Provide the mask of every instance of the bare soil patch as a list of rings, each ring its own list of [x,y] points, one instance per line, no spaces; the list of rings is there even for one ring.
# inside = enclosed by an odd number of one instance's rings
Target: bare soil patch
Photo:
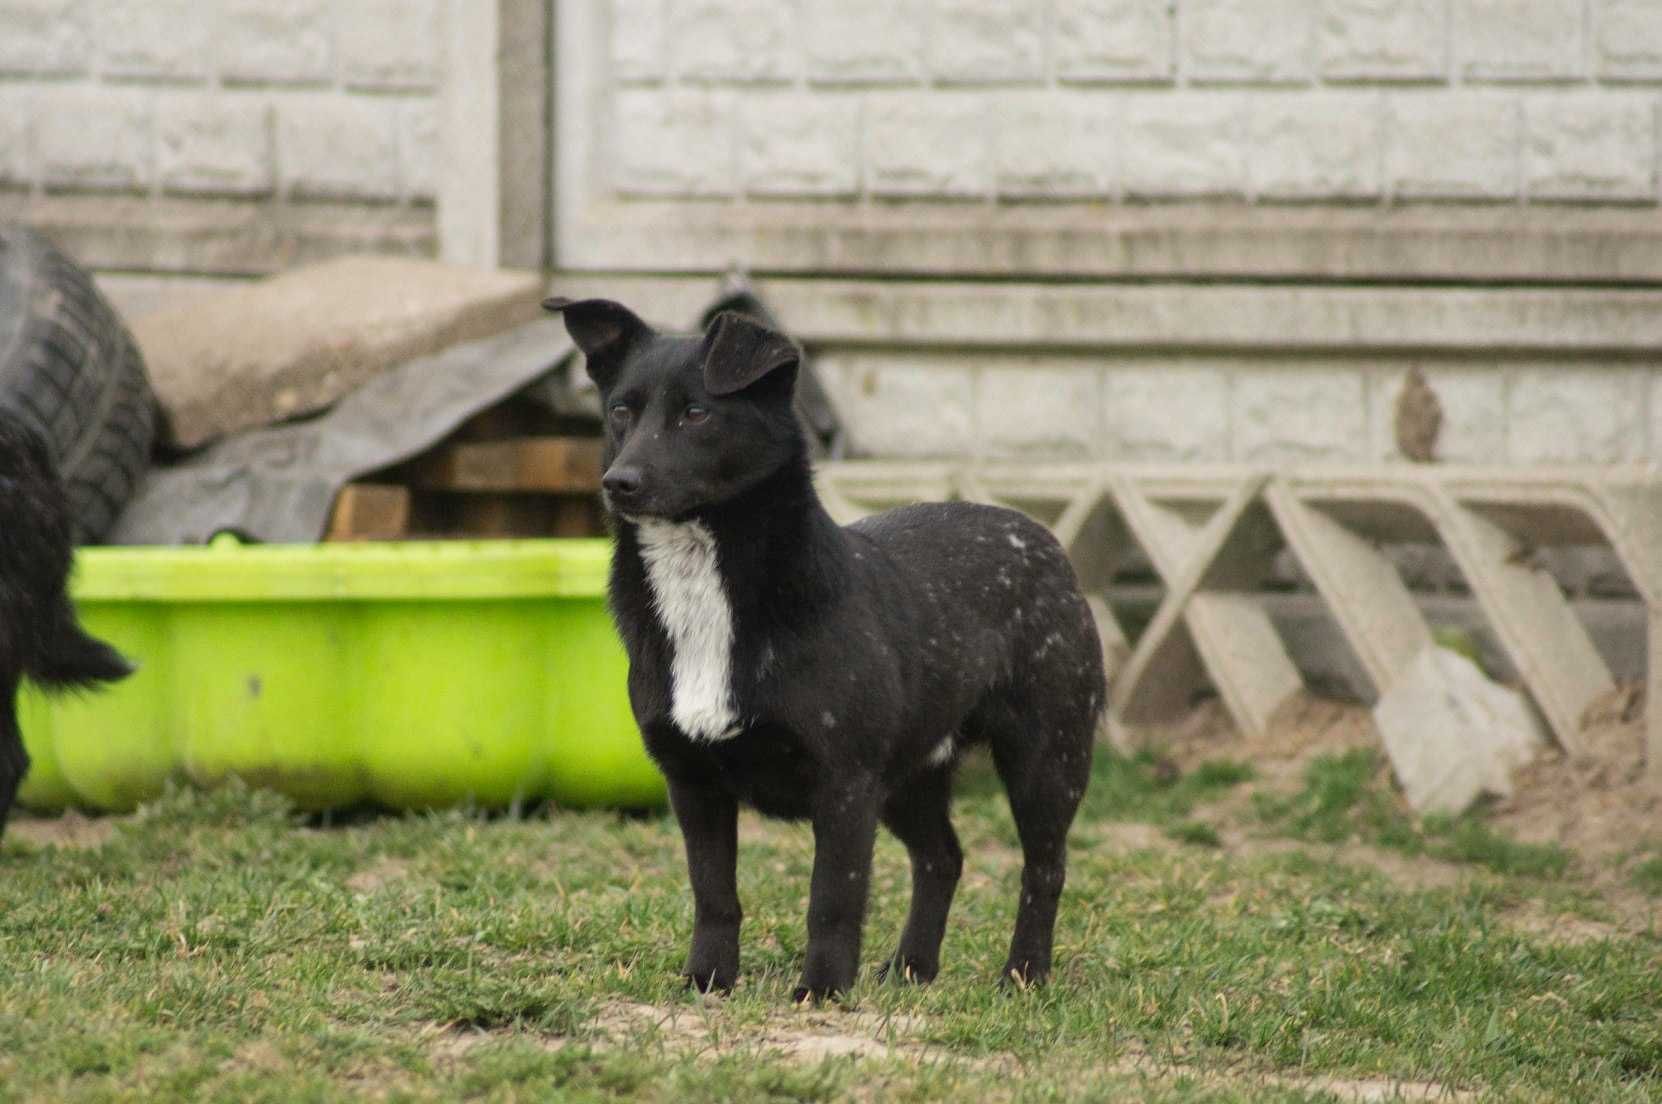
[[[1288,700],[1275,714],[1263,734],[1240,733],[1220,699],[1209,699],[1175,720],[1139,728],[1135,741],[1185,771],[1207,760],[1226,759],[1249,762],[1268,781],[1295,777],[1313,756],[1382,744],[1366,707],[1300,692]]]
[[[946,1062],[1019,1074],[1020,1063],[1009,1055],[969,1058],[917,1040],[929,1023],[924,1017],[829,1009],[786,1010],[759,1025],[727,1023],[719,1000],[698,1006],[669,1008],[634,1002],[615,1002],[606,1006],[596,1024],[604,1047],[638,1043],[645,1031],[673,1051],[707,1057],[756,1050],[771,1052],[808,1065],[833,1057],[930,1063]],[[1436,1083],[1363,1078],[1303,1077],[1261,1071],[1213,1070],[1161,1061],[1136,1045],[1092,1072],[1166,1082],[1182,1077],[1239,1088],[1242,1082],[1305,1091],[1326,1091],[1346,1101],[1461,1100],[1468,1095]]]
[[[369,894],[390,883],[403,880],[409,875],[410,864],[405,860],[383,855],[346,878],[344,884],[347,889],[358,894]]]
[[[1170,851],[1183,846],[1155,825],[1131,821],[1078,823],[1071,836],[1078,844],[1098,852],[1116,855],[1124,855],[1142,851]],[[1009,866],[1019,865],[1020,853],[1014,849],[1008,849]]]
[[[612,1045],[649,1035],[675,1051],[723,1053],[735,1050],[763,1050],[811,1063],[828,1058],[849,1057],[919,1061],[966,1061],[946,1051],[920,1042],[915,1037],[925,1025],[921,1018],[868,1012],[802,1008],[786,1010],[756,1025],[728,1023],[717,1001],[690,1007],[667,1008],[635,1002],[614,1002],[605,1007],[595,1025],[604,1041]]]
[[[1610,869],[1618,859],[1643,845],[1662,846],[1662,780],[1647,776],[1644,749],[1644,695],[1639,684],[1622,685],[1589,708],[1583,722],[1584,751],[1571,758],[1555,752],[1517,772],[1515,794],[1489,810],[1493,823],[1508,834],[1527,842],[1557,842],[1589,860],[1594,869]]]
[[[1522,842],[1556,843],[1583,857],[1591,868],[1605,868],[1648,843],[1662,847],[1662,781],[1647,776],[1645,766],[1644,698],[1640,685],[1622,685],[1588,709],[1584,724],[1585,751],[1573,758],[1553,749],[1514,775],[1514,796],[1491,804],[1484,812],[1493,827]],[[1364,747],[1382,748],[1367,706],[1298,694],[1279,711],[1263,734],[1249,735],[1237,731],[1220,701],[1207,701],[1178,720],[1139,730],[1139,741],[1184,772],[1207,760],[1229,759],[1251,763],[1261,783],[1295,786],[1312,757]],[[1212,808],[1227,815],[1233,794]],[[1377,866],[1402,858],[1374,854]]]
[[[1633,864],[1662,852],[1662,782],[1647,775],[1645,761],[1644,694],[1639,684],[1624,684],[1590,707],[1584,720],[1585,751],[1572,758],[1553,748],[1514,775],[1515,794],[1479,810],[1496,832],[1521,842],[1558,844],[1577,857],[1576,878],[1607,904],[1612,922],[1554,912],[1537,902],[1521,905],[1507,916],[1522,931],[1572,943],[1636,932],[1662,930],[1662,902],[1635,889],[1629,875]],[[1297,851],[1375,869],[1409,889],[1451,888],[1474,873],[1469,866],[1353,842],[1329,846],[1268,837],[1252,822],[1252,791],[1292,792],[1297,789],[1312,758],[1363,747],[1382,748],[1367,706],[1300,694],[1282,708],[1262,735],[1240,734],[1220,701],[1209,700],[1170,722],[1139,729],[1134,737],[1174,771],[1186,772],[1207,761],[1225,759],[1251,763],[1256,782],[1231,790],[1198,811],[1197,818],[1214,826],[1226,853],[1249,855]],[[1128,826],[1112,825],[1100,829],[1108,841]],[[1158,846],[1146,832],[1142,844]]]
[[[116,818],[104,817],[91,818],[71,809],[55,817],[17,816],[8,824],[7,833],[9,837],[24,840],[36,846],[46,846],[70,849],[96,848],[104,845],[114,835]]]
[[[1526,934],[1538,937],[1549,942],[1573,945],[1622,937],[1626,926],[1559,912],[1543,906],[1540,902],[1528,901],[1503,913],[1504,919],[1510,927]]]

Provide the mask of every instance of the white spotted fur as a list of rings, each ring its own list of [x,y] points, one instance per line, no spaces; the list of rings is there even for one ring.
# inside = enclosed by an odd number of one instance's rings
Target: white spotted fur
[[[732,656],[734,636],[732,610],[717,567],[717,549],[714,535],[703,523],[641,519],[638,523],[640,549],[657,614],[670,639],[672,650],[672,721],[692,738],[720,742],[737,735],[741,728],[731,693]]]
[[[927,762],[934,766],[943,766],[951,762],[955,751],[955,742],[953,736],[949,735],[940,741],[927,757]]]

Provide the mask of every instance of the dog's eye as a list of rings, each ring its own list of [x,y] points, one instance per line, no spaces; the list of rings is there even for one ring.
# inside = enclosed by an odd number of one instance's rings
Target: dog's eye
[[[683,412],[682,419],[684,423],[696,425],[707,421],[710,415],[709,408],[696,404],[690,404]]]
[[[614,428],[621,430],[627,428],[632,417],[632,412],[627,405],[620,403],[612,405],[609,409],[609,417]]]

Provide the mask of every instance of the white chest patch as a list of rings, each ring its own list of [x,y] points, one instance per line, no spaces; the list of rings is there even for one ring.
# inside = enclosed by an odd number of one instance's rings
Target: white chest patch
[[[678,523],[643,518],[638,524],[640,548],[655,608],[672,646],[672,721],[692,738],[716,741],[732,738],[740,731],[731,691],[733,632],[732,610],[717,569],[717,549],[713,534],[700,522]]]

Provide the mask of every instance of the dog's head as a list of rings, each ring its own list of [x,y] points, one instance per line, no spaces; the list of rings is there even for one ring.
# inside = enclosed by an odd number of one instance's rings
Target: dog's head
[[[610,300],[550,298],[543,307],[562,314],[570,335],[585,355],[588,372],[599,388],[606,430],[602,487],[610,510],[626,517],[679,518],[738,496],[802,456],[806,447],[792,409],[792,394],[801,354],[793,341],[746,316],[728,311],[718,315],[701,336],[660,334],[622,305]]]

